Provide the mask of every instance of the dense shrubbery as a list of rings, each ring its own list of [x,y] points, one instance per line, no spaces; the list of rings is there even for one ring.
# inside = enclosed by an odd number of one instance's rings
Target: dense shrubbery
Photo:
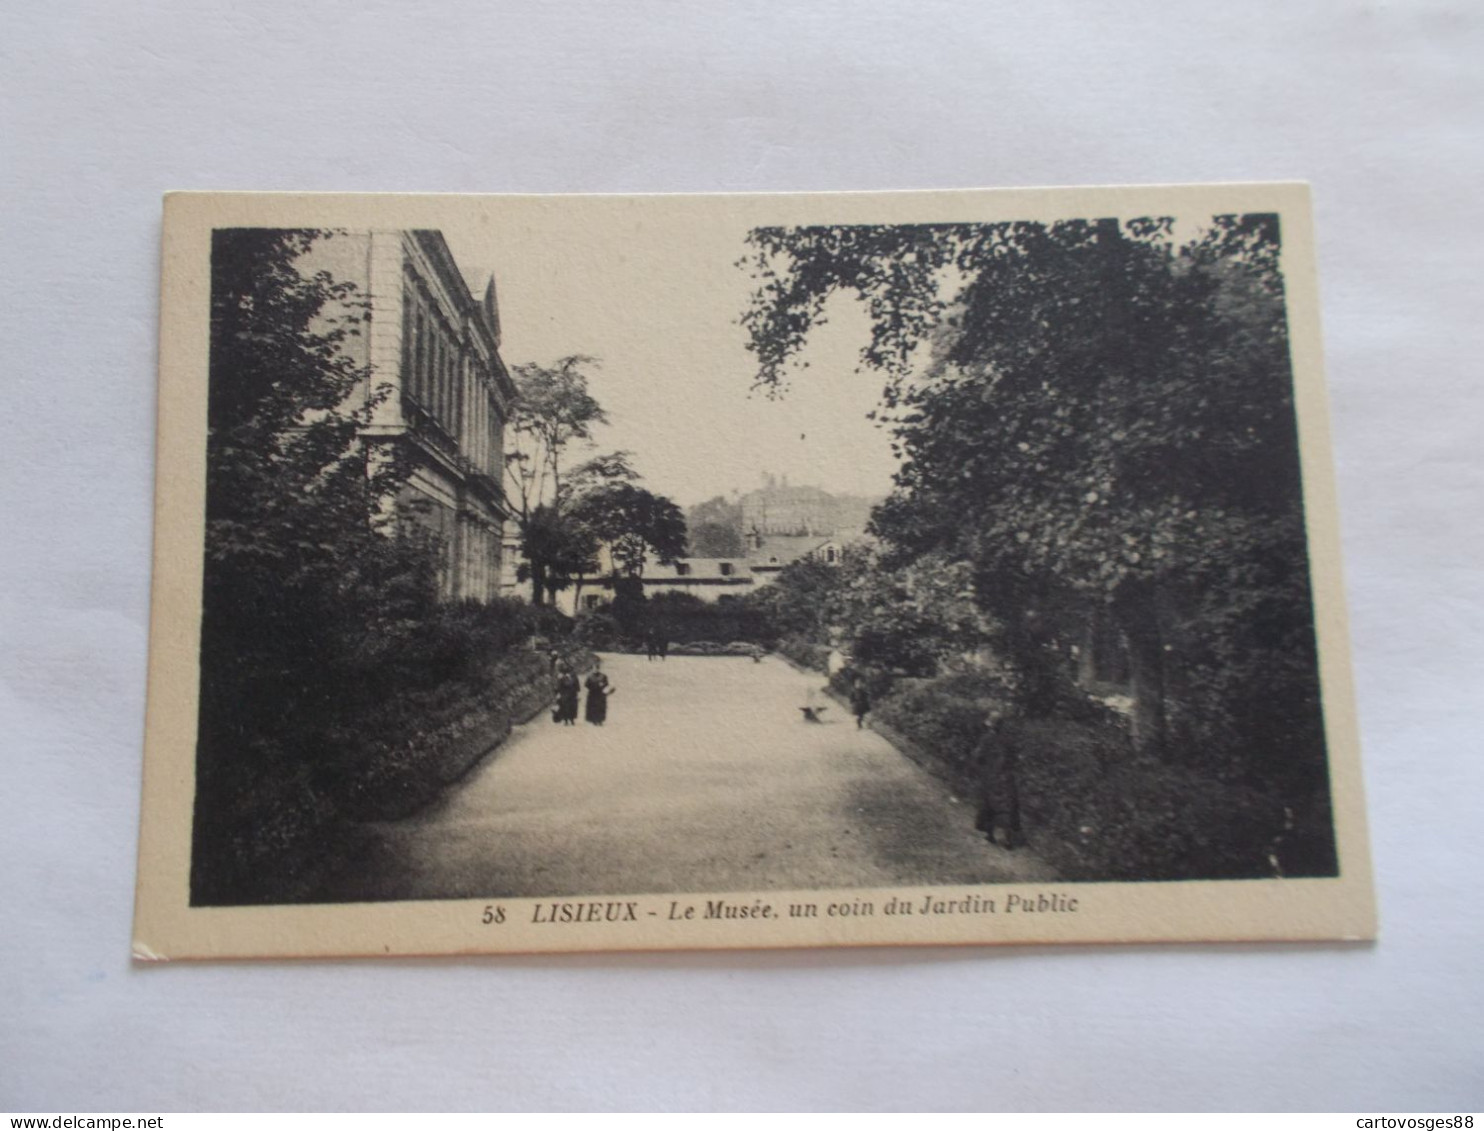
[[[587,647],[597,651],[611,651],[620,650],[619,645],[623,635],[619,623],[607,608],[600,608],[596,610],[582,612],[577,616],[573,630],[573,637]]]
[[[767,601],[801,643],[839,642],[856,666],[898,677],[934,677],[960,659],[991,664],[1007,674],[1009,734],[1023,727],[1024,815],[1069,875],[1133,878],[1335,873],[1277,215],[1212,216],[1197,236],[1182,240],[1172,217],[965,224],[758,228],[749,233],[754,299],[743,315],[761,386],[780,391],[833,294],[859,297],[871,320],[861,362],[885,379],[876,417],[889,424],[901,462],[893,492],[872,514],[879,551],[836,572],[784,570]],[[972,732],[992,708],[941,686],[903,681],[876,709],[958,773]],[[1111,690],[1097,660],[1115,650],[1125,717],[1116,724],[1071,679]],[[1097,772],[1084,771],[1083,749],[1096,752]]]
[[[759,658],[765,655],[767,650],[758,645],[742,641],[736,641],[729,643],[721,643],[710,641],[695,641],[670,646],[669,653],[673,655],[702,656],[725,656]]]
[[[1015,743],[1022,818],[1030,843],[1068,879],[1111,880],[1154,880],[1252,878],[1277,875],[1280,865],[1272,856],[1284,828],[1284,809],[1272,796],[1249,788],[1223,783],[1195,771],[1147,759],[1130,759],[1127,733],[1061,719],[1027,720],[1012,727],[1004,740]]]
[[[873,712],[879,719],[935,761],[936,768],[962,792],[971,792],[977,775],[972,756],[986,729],[986,722],[1002,715],[1009,707],[999,687],[990,680],[978,680],[966,673],[938,679],[913,679],[899,681],[888,696],[877,696]]]
[[[593,648],[610,651],[645,652],[647,635],[656,631],[664,637],[671,653],[694,655],[751,655],[755,650],[772,651],[778,635],[766,612],[751,603],[726,595],[713,604],[687,593],[644,594],[624,593],[622,599],[578,615],[576,632],[579,638]],[[728,651],[716,649],[736,645]]]
[[[292,710],[275,712],[254,684],[252,665],[217,664],[211,673],[212,700],[240,693],[234,709],[212,709],[203,701],[199,754],[197,843],[193,868],[193,899],[200,904],[302,898],[344,839],[346,821],[398,817],[414,811],[463,774],[517,723],[540,709],[553,695],[550,647],[557,647],[582,668],[588,658],[550,614],[516,601],[436,607],[422,620],[363,634],[358,647],[296,674],[300,703]]]
[[[304,252],[333,233],[263,229],[223,229],[213,233],[205,548],[200,655],[201,670],[191,897],[198,904],[303,899],[336,849],[349,819],[407,811],[464,769],[542,696],[549,660],[520,654],[528,642],[564,638],[569,625],[561,615],[512,602],[448,606],[439,602],[440,543],[421,528],[415,510],[397,505],[411,469],[401,448],[370,446],[362,431],[389,390],[371,387],[372,371],[355,364],[346,342],[361,333],[368,315],[353,286],[299,270]]]
[[[1274,685],[1290,672],[1283,662],[1265,675],[1253,657],[1229,655],[1205,669],[1170,673],[1169,732],[1182,737],[1156,758],[1136,751],[1130,718],[1105,706],[1076,684],[1070,659],[1045,664],[1032,674],[999,656],[1002,637],[990,622],[966,631],[966,617],[944,618],[954,605],[937,597],[935,615],[923,615],[923,586],[908,587],[901,578],[863,576],[874,561],[863,555],[830,576],[807,575],[807,601],[826,611],[815,637],[785,636],[776,649],[804,669],[824,673],[831,650],[827,634],[840,634],[851,665],[830,678],[830,688],[844,701],[856,680],[864,680],[871,695],[874,720],[888,736],[966,797],[978,798],[982,782],[975,752],[990,729],[1012,744],[1023,834],[1029,844],[1068,879],[1189,879],[1331,874],[1335,864],[1324,791],[1301,775],[1314,769],[1312,757],[1284,758],[1281,743],[1314,744],[1313,712],[1288,709],[1294,690]],[[1238,698],[1233,688],[1269,688],[1271,707]],[[1033,626],[1047,639],[1063,639],[1077,623]],[[871,607],[884,591],[917,608]],[[782,592],[772,598],[773,607],[789,608],[801,598]],[[1211,720],[1190,718],[1201,706],[1222,711]],[[943,673],[927,677],[909,674],[929,665]],[[969,657],[962,646],[977,637],[981,646]]]
[[[808,670],[825,673],[828,667],[828,657],[831,650],[827,645],[819,644],[797,637],[786,637],[778,642],[776,650],[781,654],[799,666]]]
[[[666,654],[679,655],[750,655],[756,646],[740,641],[725,642],[703,639],[695,639],[677,642],[668,640],[665,647]]]
[[[366,721],[359,736],[361,772],[355,775],[347,801],[348,811],[358,817],[395,818],[416,811],[471,768],[511,727],[533,716],[552,700],[555,686],[550,655],[540,651],[500,652],[491,653],[478,667],[476,678],[399,696]],[[583,650],[563,650],[578,671],[590,667],[590,655]]]
[[[771,623],[763,613],[748,603],[731,596],[724,596],[715,603],[708,603],[693,595],[685,593],[659,593],[649,597],[647,603],[647,622],[662,631],[673,645],[706,641],[724,644],[742,642],[767,646],[777,639]]]
[[[1111,712],[1085,712],[1082,721],[1061,717],[1022,720],[1007,714],[1002,685],[965,673],[932,680],[902,680],[874,709],[879,722],[929,769],[970,799],[980,795],[980,768],[974,757],[993,720],[1001,720],[991,740],[1012,744],[1023,834],[1031,845],[1067,879],[1112,880],[1137,879],[1248,878],[1276,874],[1306,874],[1313,870],[1312,853],[1295,841],[1284,839],[1285,813],[1269,793],[1218,781],[1192,770],[1133,757],[1127,727]]]

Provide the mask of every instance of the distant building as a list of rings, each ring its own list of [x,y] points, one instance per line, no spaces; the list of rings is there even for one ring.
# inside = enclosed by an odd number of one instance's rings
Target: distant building
[[[743,534],[806,536],[831,535],[846,537],[863,532],[868,524],[871,510],[879,500],[858,496],[831,494],[815,486],[791,486],[786,475],[780,478],[765,473],[762,487],[743,495],[740,500]]]
[[[795,561],[813,559],[832,565],[838,564],[842,547],[840,541],[831,535],[764,534],[753,529],[746,537],[748,570],[758,584],[766,584],[774,580],[783,569]]]
[[[647,562],[640,576],[646,597],[667,593],[687,593],[711,604],[724,596],[743,596],[773,582],[786,565],[809,558],[830,565],[839,565],[846,547],[835,538],[783,535],[767,537],[757,536],[749,539],[747,556],[736,558],[685,558],[672,563]],[[613,563],[605,551],[600,555],[601,573],[555,595],[556,606],[569,614],[597,609],[613,599]]]
[[[441,233],[435,230],[391,230],[338,233],[313,245],[301,263],[307,270],[328,270],[336,280],[354,283],[371,307],[368,331],[345,342],[348,353],[373,370],[366,396],[387,385],[391,391],[378,406],[364,435],[394,445],[413,462],[401,499],[412,516],[440,536],[445,551],[439,582],[443,598],[486,601],[498,595],[504,525],[509,517],[501,485],[504,431],[516,390],[499,354],[501,334],[494,279],[488,281],[481,300],[472,295]]]
[[[836,566],[849,546],[874,541],[866,532],[871,512],[879,500],[860,496],[834,495],[812,486],[791,486],[786,479],[764,474],[764,486],[741,497],[743,532],[749,569],[759,585],[773,581],[785,566],[799,560],[813,560]]]
[[[748,561],[738,559],[690,558],[667,564],[652,561],[647,562],[640,576],[646,598],[666,593],[688,593],[710,604],[726,595],[742,596],[754,590],[759,581],[753,576]],[[584,581],[580,593],[575,586],[557,594],[557,604],[564,612],[591,611],[611,601],[615,593],[611,568],[601,576]]]
[[[764,475],[764,487],[740,497],[743,553],[733,557],[688,557],[667,565],[648,560],[641,575],[645,596],[682,592],[711,603],[725,596],[742,596],[774,581],[786,565],[808,559],[836,566],[849,546],[871,541],[864,529],[877,500],[853,496],[836,496],[812,486],[789,486],[787,479]],[[555,595],[555,605],[568,614],[597,609],[613,599],[613,562],[605,549],[596,575]],[[507,566],[506,585],[518,593],[512,566]]]

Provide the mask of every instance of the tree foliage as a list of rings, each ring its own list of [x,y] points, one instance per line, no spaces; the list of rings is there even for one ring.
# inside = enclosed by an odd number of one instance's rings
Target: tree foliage
[[[742,528],[742,506],[738,503],[719,495],[686,509],[686,517],[689,533],[689,551],[692,556],[706,558],[734,558],[744,556],[746,548]]]
[[[364,305],[351,286],[324,274],[302,275],[297,263],[315,241],[334,237],[332,233],[237,228],[215,232],[212,261],[212,314],[208,409],[205,580],[203,594],[203,665],[215,674],[234,673],[234,697],[273,700],[275,714],[288,720],[322,689],[309,675],[355,647],[366,632],[415,621],[435,600],[433,559],[424,540],[410,530],[398,536],[393,501],[405,478],[405,468],[392,451],[371,451],[358,437],[384,390],[370,388],[370,372],[354,362],[344,346],[366,321]],[[365,623],[367,607],[376,611],[376,624]],[[257,710],[263,703],[242,701],[244,710]]]
[[[895,566],[875,550],[857,547],[844,555],[826,608],[856,664],[896,674],[922,676],[933,675],[947,662],[980,649],[1000,636],[998,624],[975,601],[972,566],[936,551]]]
[[[741,558],[746,552],[745,542],[740,532],[734,527],[717,523],[689,524],[689,555],[701,558]]]
[[[686,525],[683,513],[672,501],[628,482],[617,481],[592,489],[574,501],[570,512],[573,519],[609,547],[616,569],[631,576],[640,576],[651,552],[660,562],[673,563],[686,553]]]
[[[597,359],[574,354],[550,366],[527,364],[514,367],[519,397],[512,427],[518,445],[507,458],[507,475],[515,492],[524,560],[519,574],[532,585],[532,602],[539,605],[557,592],[577,585],[600,568],[599,549],[606,545],[619,570],[638,575],[649,553],[670,562],[685,554],[685,521],[676,504],[637,485],[639,478],[630,451],[601,452],[571,466],[572,450],[592,446],[594,430],[608,419],[588,384]]]
[[[901,463],[894,492],[874,515],[889,570],[932,560],[970,571],[974,604],[995,622],[1032,685],[1066,666],[1065,610],[1102,605],[1114,615],[1128,645],[1139,701],[1135,724],[1144,749],[1210,751],[1234,772],[1280,772],[1275,763],[1322,773],[1315,660],[1276,216],[1217,216],[1197,238],[1179,244],[1170,218],[964,225],[847,226],[753,230],[746,261],[759,285],[743,318],[762,390],[779,394],[832,293],[856,294],[872,318],[861,365],[885,379],[878,417],[891,428]],[[1239,763],[1234,752],[1243,747],[1267,750],[1270,764]],[[1274,713],[1285,719],[1280,733],[1260,734]]]
[[[569,355],[549,365],[530,363],[514,366],[512,372],[518,395],[509,429],[510,448],[506,457],[506,476],[520,516],[524,519],[539,505],[561,499],[563,488],[562,471],[571,445],[591,440],[593,427],[606,423],[607,415],[589,389],[590,372],[597,367],[597,359],[584,355]]]
[[[614,451],[593,456],[571,470],[558,501],[564,504],[589,492],[617,483],[635,483],[642,478],[632,465],[633,453],[628,451]]]
[[[397,524],[395,499],[407,471],[393,451],[369,449],[359,432],[385,394],[345,348],[368,320],[364,302],[351,285],[303,268],[304,254],[333,232],[230,228],[213,234],[208,410],[205,561],[201,639],[201,695],[197,774],[197,850],[193,858],[193,888],[198,894],[241,874],[340,788],[351,773],[340,739],[350,718],[387,691],[383,660],[416,633],[436,602],[436,547],[411,524]]]
[[[267,559],[288,562],[295,551],[312,550],[314,526],[364,528],[370,510],[366,503],[395,484],[378,482],[356,438],[381,390],[356,402],[352,394],[371,379],[368,370],[356,364],[342,348],[367,317],[352,287],[323,273],[303,277],[294,264],[317,240],[331,238],[330,233],[261,229],[225,229],[213,233],[211,339],[208,404],[207,554],[212,560]]]
[[[829,639],[839,580],[838,570],[811,558],[801,558],[783,567],[772,584],[761,586],[744,599],[762,611],[778,637],[794,637],[821,644]]]
[[[567,589],[579,579],[598,570],[599,543],[593,532],[582,523],[546,504],[536,506],[524,524],[521,543],[524,560],[518,570],[518,578],[532,583],[532,604],[541,605],[554,593]]]
[[[549,365],[529,363],[512,367],[517,396],[508,433],[510,444],[506,457],[507,497],[512,500],[521,538],[522,563],[518,575],[532,585],[532,604],[540,605],[554,593],[567,588],[593,569],[596,550],[591,534],[569,520],[566,511],[574,494],[597,483],[636,477],[625,452],[592,458],[569,470],[568,462],[572,447],[590,445],[594,428],[607,422],[607,415],[589,389],[590,373],[599,364],[595,358],[574,353]]]

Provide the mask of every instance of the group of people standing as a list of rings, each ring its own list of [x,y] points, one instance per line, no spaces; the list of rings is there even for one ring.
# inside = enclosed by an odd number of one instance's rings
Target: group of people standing
[[[645,634],[646,656],[648,660],[665,660],[668,654],[669,642],[668,636],[661,627],[650,627]]]
[[[581,683],[567,660],[558,660],[555,665],[557,698],[552,716],[553,722],[568,726],[576,725],[582,688],[587,691],[584,717],[589,724],[602,726],[607,719],[608,699],[615,691],[608,677],[601,669],[601,661],[597,661],[593,670]]]

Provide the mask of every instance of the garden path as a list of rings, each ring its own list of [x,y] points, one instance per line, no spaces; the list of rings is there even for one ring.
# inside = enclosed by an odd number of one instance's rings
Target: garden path
[[[663,662],[627,655],[604,655],[602,664],[616,687],[606,725],[559,726],[545,713],[523,726],[436,804],[407,819],[371,826],[372,840],[352,870],[339,876],[328,898],[343,900],[428,899],[917,886],[1047,881],[1055,874],[1027,850],[1009,852],[987,843],[973,828],[975,809],[869,729],[858,730],[846,709],[822,697],[822,676],[801,672],[779,658],[671,657]],[[827,704],[822,725],[803,722],[802,705]]]

